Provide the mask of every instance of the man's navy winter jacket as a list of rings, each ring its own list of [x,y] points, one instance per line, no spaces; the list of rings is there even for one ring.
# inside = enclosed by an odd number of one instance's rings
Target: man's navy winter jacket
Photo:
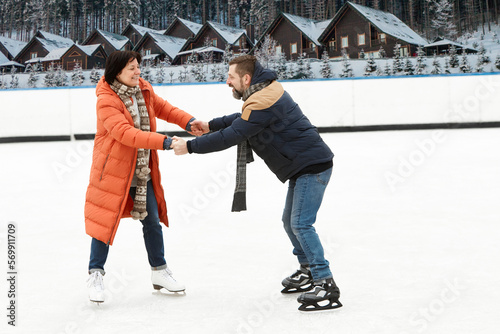
[[[276,174],[280,181],[284,182],[308,167],[314,165],[328,163],[333,159],[333,153],[321,138],[318,132],[291,97],[283,88],[279,82],[273,81],[270,85],[251,95],[243,104],[242,112],[213,119],[209,124],[211,133],[189,141],[187,145],[190,153],[206,153],[223,150],[238,144],[244,140],[248,140],[253,151],[262,158],[270,169]],[[264,68],[257,62],[250,85],[277,79],[275,72]]]

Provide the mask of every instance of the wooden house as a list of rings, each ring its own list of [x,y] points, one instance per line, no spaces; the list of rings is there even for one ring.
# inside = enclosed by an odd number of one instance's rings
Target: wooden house
[[[1,53],[9,60],[13,60],[22,49],[26,46],[27,42],[19,41],[12,39],[6,37],[0,36],[0,53]]]
[[[193,38],[189,39],[180,51],[179,56],[175,59],[174,64],[184,64],[191,53],[213,52],[214,61],[221,61],[223,52],[228,45],[234,54],[238,54],[243,51],[247,52],[254,46],[247,34],[245,29],[236,28],[209,21],[207,21]]]
[[[167,61],[172,63],[175,58],[186,42],[186,39],[179,38],[151,32],[147,32],[139,42],[134,49],[142,55],[142,60],[159,61]]]
[[[165,31],[161,31],[145,27],[135,24],[130,23],[126,27],[121,34],[129,39],[133,46],[134,48],[144,36],[147,32],[162,34]]]
[[[15,61],[22,64],[33,63],[39,62],[52,51],[58,49],[64,48],[68,48],[75,43],[70,39],[59,36],[42,31],[38,31],[33,37],[24,47],[18,54],[15,58]]]
[[[439,55],[444,55],[449,54],[451,47],[454,46],[458,54],[462,54],[463,50],[466,53],[476,53],[479,51],[477,50],[443,38],[436,38],[433,43],[428,44],[424,46],[427,56],[433,56],[434,54]]]
[[[366,55],[373,54],[375,58],[379,57],[379,51],[382,46],[388,57],[394,57],[394,48],[396,44],[401,44],[400,53],[401,56],[411,56],[416,54],[417,47],[426,45],[428,42],[416,33],[404,23],[392,14],[350,2],[346,2],[339,10],[319,38],[319,40],[325,47],[330,58],[342,57],[342,49],[345,49],[349,58],[359,58],[362,49]]]
[[[179,37],[177,38],[187,39],[195,36],[203,26],[200,24],[176,17],[174,20],[165,31],[164,34],[170,36]]]
[[[85,45],[77,45],[75,44],[68,49],[62,56],[61,59],[64,70],[70,71],[74,69],[76,63],[79,63],[82,69],[85,70],[95,68],[104,68],[106,63],[107,55],[104,49],[101,44]]]
[[[111,54],[114,51],[128,51],[133,49],[133,46],[131,42],[128,37],[108,32],[100,29],[96,29],[90,34],[82,44],[84,45],[101,44],[103,47],[107,55]]]
[[[320,21],[305,18],[285,13],[280,13],[265,31],[254,47],[253,51],[261,47],[266,37],[269,36],[276,41],[276,53],[284,53],[286,59],[296,59],[303,53],[308,58],[321,58],[323,44],[319,42],[318,38],[329,24],[332,20]]]

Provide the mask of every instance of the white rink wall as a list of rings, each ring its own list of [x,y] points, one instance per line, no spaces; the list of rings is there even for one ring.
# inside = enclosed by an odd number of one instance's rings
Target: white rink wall
[[[378,78],[363,78],[296,81],[284,81],[284,86],[316,127],[349,127],[394,125],[500,122],[500,74],[486,73],[485,74]],[[71,88],[46,88],[0,91],[0,99],[2,103],[0,130],[0,138],[44,136],[71,136],[77,134],[94,134],[96,127],[95,101],[95,87]],[[176,106],[187,111],[200,119],[209,120],[215,117],[240,111],[242,102],[233,99],[229,88],[223,83],[154,85],[155,92]],[[158,131],[177,131],[182,130],[175,125],[158,122]]]

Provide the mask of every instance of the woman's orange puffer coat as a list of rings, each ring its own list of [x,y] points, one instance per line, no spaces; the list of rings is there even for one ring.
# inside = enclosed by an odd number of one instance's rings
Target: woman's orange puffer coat
[[[133,207],[133,200],[129,192],[135,169],[138,148],[151,149],[150,162],[151,178],[158,206],[158,211],[161,222],[168,226],[167,210],[161,180],[157,150],[163,150],[163,143],[166,136],[155,132],[157,117],[170,123],[174,123],[185,129],[192,116],[178,108],[173,106],[154,93],[152,86],[146,81],[141,78],[139,85],[145,100],[149,115],[151,132],[144,132],[135,128],[130,114],[118,96],[105,81],[102,77],[96,88],[97,102],[97,129],[95,138],[89,184],[86,195],[85,210],[85,225],[87,234],[107,244],[112,245],[119,223],[121,218],[131,217],[130,212]]]

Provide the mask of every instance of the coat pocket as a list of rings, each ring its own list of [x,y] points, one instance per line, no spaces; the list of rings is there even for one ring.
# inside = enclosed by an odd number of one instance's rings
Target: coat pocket
[[[105,167],[107,163],[109,157],[109,153],[106,157],[105,161],[102,168],[101,174],[99,180],[100,181],[101,181],[103,176]]]

